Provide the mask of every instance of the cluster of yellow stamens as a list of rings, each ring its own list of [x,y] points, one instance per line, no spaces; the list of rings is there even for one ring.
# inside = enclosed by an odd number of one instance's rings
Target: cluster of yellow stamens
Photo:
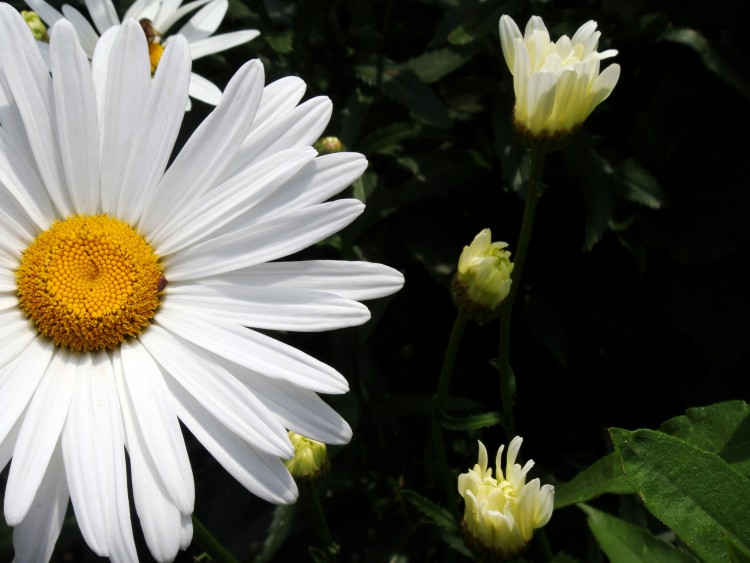
[[[35,239],[23,253],[16,274],[20,308],[36,323],[39,331],[55,343],[75,351],[89,351],[113,348],[128,336],[136,336],[148,325],[159,305],[159,297],[164,288],[165,280],[158,258],[150,245],[133,227],[118,219],[105,215],[86,216],[78,215],[55,223]]]

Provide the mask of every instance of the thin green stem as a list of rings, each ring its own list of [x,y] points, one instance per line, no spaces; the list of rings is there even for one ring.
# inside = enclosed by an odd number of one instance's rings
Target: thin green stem
[[[554,557],[544,528],[540,528],[540,529],[536,531],[537,539],[539,545],[543,554],[545,561],[551,561]]]
[[[511,369],[509,356],[510,346],[510,336],[513,306],[519,288],[533,227],[536,208],[544,188],[541,182],[546,154],[543,150],[532,148],[531,167],[523,219],[518,242],[514,255],[514,268],[511,276],[512,282],[511,289],[504,303],[500,323],[500,366],[499,371],[503,413],[505,421],[505,427],[509,438],[515,437],[516,431],[513,410],[515,399],[515,378]]]
[[[336,554],[339,548],[333,539],[320,501],[316,484],[308,482],[304,486],[306,493],[306,497],[313,517],[313,521],[317,531],[320,540],[323,546],[323,550],[327,563],[334,563],[336,560]]]
[[[192,516],[193,530],[193,536],[195,543],[209,555],[214,562],[219,563],[239,563],[210,532],[200,521],[195,515]]]
[[[462,312],[456,317],[445,353],[437,391],[433,399],[432,410],[432,427],[433,441],[447,502],[449,510],[458,522],[460,516],[456,501],[457,486],[452,477],[448,463],[443,432],[442,420],[444,415],[447,396],[456,356],[464,331],[469,319],[467,313]]]

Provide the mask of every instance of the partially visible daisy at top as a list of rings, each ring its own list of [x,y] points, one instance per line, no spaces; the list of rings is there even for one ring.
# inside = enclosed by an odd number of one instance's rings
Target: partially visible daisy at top
[[[125,13],[123,19],[132,18],[140,22],[148,39],[151,63],[153,73],[157,67],[165,46],[171,36],[179,34],[187,38],[191,60],[223,51],[250,41],[259,35],[258,30],[245,30],[213,35],[221,23],[228,8],[228,0],[195,0],[182,5],[184,0],[135,0]],[[62,5],[62,13],[44,0],[26,0],[27,4],[50,26],[63,17],[72,23],[87,55],[91,59],[100,36],[108,29],[121,23],[111,0],[84,0],[95,27],[75,8],[67,4]],[[189,96],[215,106],[223,93],[217,86],[202,76],[192,72],[190,83]],[[176,23],[199,8],[180,29],[172,33],[168,33]]]
[[[611,49],[601,52],[597,51],[601,32],[596,31],[597,22],[589,21],[582,25],[571,38],[563,34],[556,42],[551,41],[549,33],[541,17],[531,16],[523,35],[512,18],[504,14],[499,21],[500,40],[505,60],[513,76],[516,101],[514,112],[514,124],[525,144],[544,141],[550,150],[560,148],[597,106],[611,94],[619,78],[620,66],[614,63],[600,73],[600,61],[617,55],[617,50]]]

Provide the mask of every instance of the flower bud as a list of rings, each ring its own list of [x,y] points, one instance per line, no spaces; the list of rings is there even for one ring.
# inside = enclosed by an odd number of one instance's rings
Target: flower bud
[[[20,13],[31,30],[34,37],[37,41],[49,42],[49,36],[48,38],[47,28],[37,13],[32,11],[25,11],[25,10]]]
[[[488,457],[486,448],[480,440],[478,463],[466,473],[460,475],[458,479],[458,490],[465,501],[465,510],[462,526],[462,534],[466,545],[476,556],[479,561],[490,562],[504,561],[517,557],[526,549],[532,538],[535,530],[545,525],[551,518],[554,502],[554,487],[550,485],[541,486],[538,478],[526,483],[526,475],[535,463],[531,459],[522,467],[515,463],[523,438],[517,436],[510,442],[504,475],[500,466],[504,445],[500,446],[496,458],[496,476],[492,477],[492,469],[488,467]]]
[[[320,139],[314,143],[313,147],[321,155],[329,154],[346,151],[347,150],[345,146],[339,138],[334,136],[328,136]]]
[[[541,17],[531,16],[523,35],[516,24],[508,15],[502,15],[499,24],[501,45],[505,60],[513,76],[516,99],[514,111],[514,125],[519,138],[524,145],[550,151],[564,148],[590,113],[609,96],[619,79],[620,65],[612,64],[600,73],[600,60],[616,56],[617,50],[597,51],[600,34],[595,21],[589,21],[582,25],[570,39],[564,35],[553,43]]]
[[[481,324],[499,316],[502,302],[507,296],[510,290],[513,267],[509,251],[504,250],[508,245],[504,242],[491,242],[491,229],[485,229],[477,235],[469,246],[465,246],[459,259],[457,272],[452,281],[452,294],[455,305],[462,312],[467,312],[472,319]]]
[[[289,437],[295,451],[294,456],[290,459],[283,462],[296,481],[316,481],[325,474],[328,468],[328,463],[325,444],[302,436],[289,430]]]

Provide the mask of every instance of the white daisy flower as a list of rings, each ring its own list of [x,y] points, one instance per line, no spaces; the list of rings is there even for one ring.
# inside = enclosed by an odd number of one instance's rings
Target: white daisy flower
[[[378,263],[332,261],[273,262],[328,237],[353,221],[364,209],[359,200],[343,199],[325,202],[361,175],[367,164],[362,154],[339,153],[317,158],[310,145],[322,134],[331,114],[331,102],[323,96],[299,104],[306,85],[292,76],[265,86],[262,63],[250,60],[234,75],[217,107],[197,128],[168,168],[167,164],[182,121],[190,80],[190,51],[184,37],[171,40],[152,81],[143,29],[132,19],[104,33],[89,64],[72,25],[63,19],[51,28],[50,73],[22,17],[6,3],[0,5],[0,471],[10,462],[4,506],[6,520],[12,527],[17,562],[49,560],[70,498],[84,538],[94,552],[118,562],[136,561],[128,494],[125,448],[129,455],[134,503],[148,548],[158,561],[170,561],[191,542],[194,483],[179,420],[231,474],[251,492],[274,503],[295,501],[297,489],[282,460],[294,455],[287,429],[330,445],[348,442],[351,428],[317,393],[346,393],[347,381],[333,368],[256,330],[320,331],[363,324],[370,314],[358,301],[392,294],[403,285],[402,274]]]
[[[183,5],[183,0],[135,0],[123,17],[132,18],[140,22],[148,36],[152,71],[156,68],[168,38],[166,34],[178,21],[200,8],[175,34],[183,35],[188,41],[191,60],[223,51],[250,41],[259,35],[258,30],[243,30],[216,35],[212,35],[221,23],[228,8],[228,0],[194,0]],[[62,18],[68,19],[73,24],[86,54],[91,59],[100,36],[108,29],[121,23],[111,0],[86,0],[86,6],[95,28],[89,22],[77,9],[69,5],[62,5],[62,13],[44,0],[26,0],[27,4],[37,13],[49,27]],[[221,90],[214,84],[200,75],[191,73],[189,96],[215,106],[221,97]]]

